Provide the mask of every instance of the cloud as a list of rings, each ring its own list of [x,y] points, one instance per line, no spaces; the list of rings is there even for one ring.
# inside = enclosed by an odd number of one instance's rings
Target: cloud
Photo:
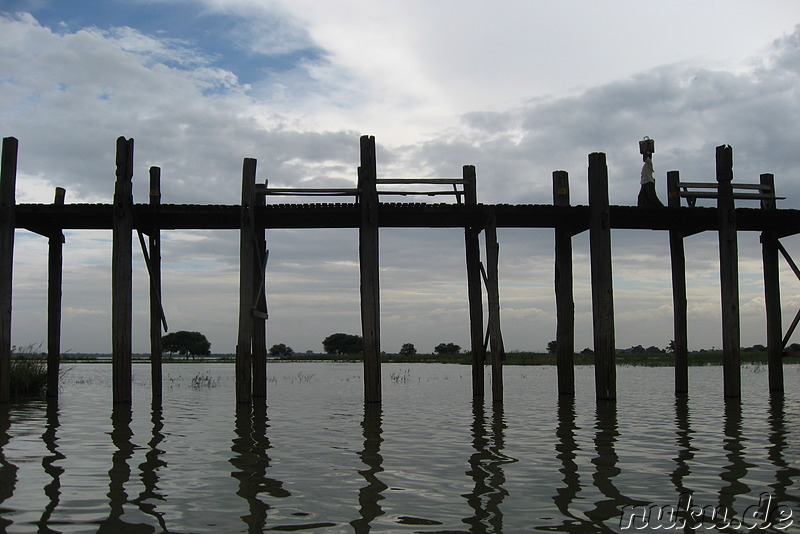
[[[800,29],[775,39],[765,53],[725,69],[683,51],[667,63],[659,45],[654,59],[638,48],[622,75],[581,78],[580,64],[595,70],[577,45],[565,44],[571,55],[555,66],[547,60],[555,37],[543,44],[519,32],[527,19],[551,23],[560,15],[533,17],[518,4],[498,6],[508,36],[485,18],[484,8],[468,1],[462,24],[446,25],[455,4],[445,2],[424,11],[421,3],[374,5],[356,12],[324,5],[311,12],[307,3],[262,5],[246,1],[207,2],[200,17],[223,17],[236,28],[233,37],[265,69],[258,76],[224,60],[230,52],[213,53],[189,38],[126,26],[47,27],[30,15],[0,16],[0,89],[5,99],[0,115],[3,133],[21,139],[19,199],[26,202],[52,202],[52,186],[67,186],[67,202],[109,202],[113,190],[115,138],[120,135],[135,138],[135,196],[144,200],[148,166],[162,166],[163,203],[238,203],[242,157],[258,158],[258,177],[276,186],[347,187],[355,182],[360,133],[377,135],[379,176],[459,176],[464,163],[477,166],[479,200],[488,203],[552,203],[552,170],[570,171],[572,204],[586,203],[586,154],[599,150],[608,154],[612,203],[635,204],[641,161],[636,143],[645,135],[655,138],[658,188],[663,200],[665,171],[675,169],[692,181],[714,181],[714,146],[727,142],[734,146],[736,181],[754,182],[761,172],[774,172],[783,207],[798,207],[800,186],[792,179],[800,161],[795,147],[800,102],[797,98]],[[319,349],[320,340],[334,331],[359,332],[357,234],[354,230],[269,231],[270,341],[287,343],[298,350]],[[448,340],[467,347],[468,333],[462,232],[455,230],[392,230],[381,231],[384,348],[395,351],[405,341],[423,348]],[[164,232],[165,308],[173,330],[190,323],[207,332],[216,352],[233,351],[237,308],[238,236],[235,232]],[[555,336],[552,278],[553,244],[550,230],[501,230],[500,278],[506,348],[541,349]],[[665,346],[671,336],[667,237],[654,232],[613,232],[619,343]],[[108,314],[110,241],[96,232],[70,232],[65,249],[65,349],[108,351],[111,338],[102,319],[83,326],[81,316]],[[711,233],[686,239],[692,347],[719,345],[716,236]],[[15,338],[44,339],[42,237],[18,238],[15,280]],[[585,234],[574,237],[578,346],[591,346],[588,246]],[[743,343],[763,342],[763,318],[758,309],[759,283],[743,279]],[[743,274],[759,273],[758,241],[748,238],[740,246]],[[140,315],[147,308],[147,280],[137,258],[135,307]],[[147,350],[146,317],[136,317],[136,350]],[[549,68],[568,72],[556,85],[536,85],[530,80],[548,77]],[[486,37],[464,36],[469,21],[486,21]],[[255,40],[261,22],[267,30]],[[574,26],[587,28],[583,17]]]

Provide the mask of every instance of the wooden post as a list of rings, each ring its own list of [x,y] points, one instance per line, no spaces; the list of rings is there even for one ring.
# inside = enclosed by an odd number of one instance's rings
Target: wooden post
[[[674,330],[675,376],[675,395],[680,396],[688,394],[688,365],[687,304],[685,266],[685,255],[683,233],[679,230],[671,229],[669,233],[673,302]],[[679,186],[680,176],[678,171],[667,172],[668,208],[680,208]]]
[[[589,157],[588,180],[590,223],[590,251],[595,366],[596,400],[616,400],[615,343],[610,218],[608,188],[608,173],[605,153],[591,153]]]
[[[238,339],[236,349],[236,403],[250,403],[252,398],[252,344],[254,328],[253,303],[254,285],[255,237],[255,192],[256,160],[251,158],[245,158],[243,163],[242,182],[242,192],[240,226],[240,283],[238,333]]]
[[[574,395],[574,310],[573,287],[572,242],[572,230],[564,225],[557,225],[555,229],[555,270],[554,277],[557,321],[556,332],[558,388],[559,395]],[[568,173],[564,171],[553,171],[553,202],[555,206],[569,206],[570,202]]]
[[[769,385],[769,391],[782,392],[784,388],[782,356],[783,352],[781,306],[779,272],[779,254],[777,233],[773,231],[762,231],[761,236],[766,316],[766,328],[768,359]],[[775,194],[774,179],[773,174],[761,174],[760,183],[770,188],[763,193]],[[776,206],[775,199],[761,199],[761,208],[767,210],[774,210]]]
[[[487,263],[486,276],[489,323],[489,334],[491,353],[492,375],[492,397],[494,403],[503,403],[503,370],[502,363],[504,352],[500,324],[500,306],[498,280],[499,246],[497,238],[496,223],[493,212],[485,229],[486,251]]]
[[[267,392],[266,358],[267,352],[266,327],[267,313],[265,287],[266,248],[265,229],[262,225],[256,225],[254,237],[257,248],[253,263],[254,291],[252,300],[256,305],[253,314],[253,322],[254,326],[252,353],[253,398],[266,398]],[[257,184],[254,198],[256,209],[265,206],[266,200],[265,185]]]
[[[48,238],[48,286],[47,357],[47,398],[58,398],[58,386],[60,355],[62,288],[63,252],[64,234],[60,228],[55,228],[50,231]],[[66,189],[57,187],[55,191],[54,206],[64,206]]]
[[[465,227],[465,247],[468,293],[470,328],[470,342],[472,357],[472,386],[473,396],[481,398],[484,394],[484,369],[485,359],[483,321],[483,305],[481,284],[479,235],[481,231],[480,227],[474,226]],[[475,166],[465,165],[462,170],[465,183],[465,205],[474,208],[477,204],[477,194]]]
[[[11,326],[12,300],[12,282],[14,241],[16,220],[15,215],[15,188],[17,169],[18,139],[11,137],[3,138],[2,153],[2,160],[0,164],[0,403],[8,403],[10,396]]]
[[[360,192],[361,218],[359,236],[360,284],[362,331],[363,337],[365,402],[381,402],[380,349],[380,307],[379,284],[379,251],[378,198],[376,186],[377,174],[376,166],[375,137],[363,135],[360,139],[361,165],[358,170],[358,180]]]
[[[133,139],[127,140],[120,136],[117,140],[116,163],[116,175],[112,229],[113,242],[112,249],[112,384],[114,403],[131,403],[132,375],[131,363],[132,351],[131,329],[132,325],[132,249],[133,207],[132,190],[133,162]]]
[[[723,388],[725,398],[739,398],[741,394],[740,355],[740,324],[738,278],[738,248],[736,214],[734,204],[732,183],[733,175],[733,150],[728,144],[716,147],[716,177],[718,184],[718,199],[717,216],[719,239],[723,357]]]
[[[149,257],[150,265],[149,274],[151,279],[150,290],[150,336],[151,358],[151,390],[153,399],[160,399],[162,395],[162,336],[161,275],[161,251],[160,228],[154,227],[149,229],[148,240]],[[159,167],[154,166],[149,169],[150,180],[149,201],[151,207],[155,210],[159,210],[161,203],[161,192],[160,185],[161,171]]]

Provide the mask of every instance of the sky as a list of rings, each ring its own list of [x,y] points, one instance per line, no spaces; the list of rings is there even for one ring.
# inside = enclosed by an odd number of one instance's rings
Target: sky
[[[607,153],[611,204],[636,204],[641,163],[637,142],[645,136],[655,139],[656,188],[665,201],[666,171],[678,170],[685,181],[714,181],[714,148],[724,143],[734,146],[734,181],[753,184],[763,172],[774,172],[781,208],[800,208],[800,4],[795,0],[678,0],[667,3],[523,0],[362,1],[150,0],[0,0],[0,136],[20,139],[16,202],[50,203],[56,186],[67,188],[67,203],[112,201],[115,140],[119,135],[135,139],[134,198],[147,203],[148,167],[161,166],[163,203],[238,204],[242,158],[258,158],[258,179],[276,187],[349,187],[355,183],[360,135],[375,135],[379,177],[459,177],[464,164],[476,165],[480,203],[551,204],[553,170],[570,172],[572,204],[586,204],[587,154]],[[282,342],[297,351],[322,351],[322,339],[335,332],[360,334],[357,230],[276,230],[268,232],[268,346]],[[443,341],[470,346],[462,229],[382,229],[380,235],[382,350],[396,353],[405,342],[426,353]],[[169,329],[204,332],[216,353],[235,352],[238,305],[238,233],[234,231],[166,231],[162,233],[163,303]],[[616,346],[666,346],[673,337],[668,238],[665,232],[616,230],[612,234]],[[501,319],[505,350],[542,351],[555,336],[552,229],[499,229]],[[62,352],[111,352],[110,231],[65,232]],[[717,235],[709,231],[685,239],[690,349],[721,347]],[[12,343],[21,347],[46,341],[46,239],[20,229],[15,238]],[[739,233],[742,346],[766,343],[763,284],[758,234]],[[592,346],[588,235],[584,232],[573,239],[577,350]],[[133,351],[148,352],[148,279],[138,248],[134,250]],[[780,277],[785,329],[800,306],[800,283],[785,264]],[[800,257],[800,239],[782,240],[789,252]]]

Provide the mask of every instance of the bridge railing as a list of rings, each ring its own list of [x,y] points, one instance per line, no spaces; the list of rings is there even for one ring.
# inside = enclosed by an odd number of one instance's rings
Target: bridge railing
[[[668,173],[668,198],[685,198],[689,207],[694,207],[699,198],[715,199],[719,198],[718,183],[714,182],[683,182],[676,178],[672,179]],[[731,183],[733,190],[733,199],[770,201],[781,200],[787,198],[775,196],[774,183]],[[739,190],[751,191],[757,192],[743,192]]]

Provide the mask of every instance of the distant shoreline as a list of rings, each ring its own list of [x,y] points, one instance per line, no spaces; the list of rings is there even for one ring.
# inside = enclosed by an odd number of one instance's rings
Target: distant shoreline
[[[381,355],[381,363],[433,363],[471,365],[471,355],[462,353],[451,355],[434,355],[428,354],[408,355],[386,354]],[[674,366],[674,355],[667,353],[617,353],[616,358],[617,365],[661,367]],[[322,362],[361,363],[362,355],[301,354],[286,358],[268,358],[268,363],[299,362]],[[556,355],[544,353],[513,352],[506,355],[503,365],[556,365]],[[231,354],[189,358],[163,356],[162,364],[211,363],[235,363],[235,356]],[[723,356],[721,350],[689,353],[688,362],[690,366],[715,365],[722,365]],[[111,363],[111,354],[66,354],[61,357],[62,363]],[[768,360],[765,352],[742,352],[740,356],[741,365],[767,365]],[[574,365],[594,365],[593,354],[574,354]],[[794,352],[783,358],[783,364],[800,364],[800,353]],[[136,354],[131,361],[136,364],[150,364],[149,355]]]

